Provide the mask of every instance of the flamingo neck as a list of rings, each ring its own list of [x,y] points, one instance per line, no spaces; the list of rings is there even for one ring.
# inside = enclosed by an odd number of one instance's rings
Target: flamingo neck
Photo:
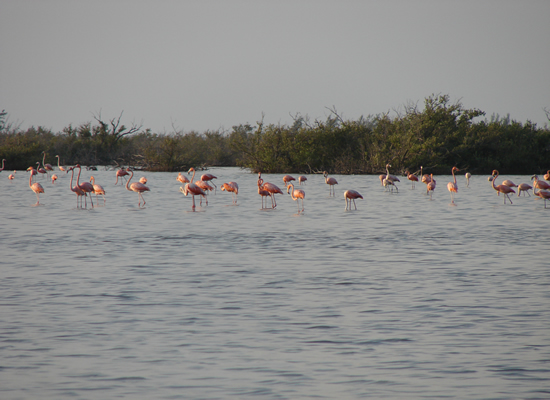
[[[498,176],[499,176],[498,172],[494,177],[493,175],[492,185],[493,189],[497,190],[498,192],[498,188],[495,186],[495,182]]]
[[[77,176],[77,180],[76,185],[79,186],[80,186],[79,183],[79,179],[81,172],[81,167],[77,167],[79,168],[79,172]]]
[[[71,177],[70,185],[71,191],[73,187],[72,184],[73,179],[74,175],[74,168],[70,171],[72,172]]]
[[[45,158],[46,154],[44,153],[42,164],[45,169]]]
[[[127,190],[132,191],[129,187],[129,184],[133,176],[133,170],[130,170],[130,172],[131,174],[129,179],[127,180],[126,187]]]
[[[30,172],[29,185],[29,187],[32,187],[31,183],[32,181],[32,175],[33,177],[32,173],[32,169]]]
[[[55,156],[58,158],[58,167],[60,167],[60,157],[59,156]]]
[[[290,191],[291,196],[292,200],[296,201],[297,199],[298,198],[294,196],[294,185],[291,183],[290,182],[288,186],[291,188]]]

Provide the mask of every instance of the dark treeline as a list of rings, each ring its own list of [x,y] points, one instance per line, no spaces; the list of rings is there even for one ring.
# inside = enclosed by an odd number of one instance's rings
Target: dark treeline
[[[268,173],[311,173],[323,171],[344,174],[376,174],[384,171],[386,163],[391,163],[393,173],[402,173],[408,169],[413,172],[423,166],[425,171],[440,174],[449,174],[453,166],[475,173],[488,174],[495,168],[502,174],[526,174],[539,173],[550,169],[550,131],[547,126],[540,128],[529,121],[522,123],[497,116],[479,121],[486,113],[476,109],[465,109],[460,102],[450,103],[448,95],[434,95],[425,99],[422,111],[416,104],[407,104],[402,112],[391,118],[388,113],[362,117],[357,120],[345,120],[333,109],[325,121],[312,121],[297,114],[292,125],[265,125],[262,120],[255,125],[243,124],[233,127],[231,131],[181,132],[155,133],[136,125],[127,127],[121,123],[121,115],[106,122],[99,116],[94,117],[95,121],[75,127],[70,125],[61,132],[55,133],[41,127],[22,130],[7,122],[7,113],[0,113],[0,157],[6,159],[6,169],[25,169],[42,160],[42,152],[46,152],[46,163],[56,164],[55,154],[60,156],[62,165],[104,165],[109,166],[128,165],[154,171],[177,171],[199,166],[238,166]]]

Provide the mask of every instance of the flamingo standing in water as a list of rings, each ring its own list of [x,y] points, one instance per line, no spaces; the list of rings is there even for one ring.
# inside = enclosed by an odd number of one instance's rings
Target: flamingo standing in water
[[[410,173],[407,169],[406,173],[408,180],[410,180],[412,184],[412,185],[411,189],[415,189],[415,183],[418,182],[418,177],[414,174]]]
[[[44,168],[40,167],[40,162],[35,163],[37,164],[37,172],[43,175],[46,174],[47,176],[47,172]]]
[[[145,205],[145,201],[142,195],[142,193],[146,191],[150,191],[150,189],[146,186],[140,182],[135,182],[130,185],[130,182],[133,177],[133,170],[129,169],[131,174],[126,183],[126,189],[130,191],[133,191],[138,193],[138,208],[140,205],[142,199],[143,201],[143,206]]]
[[[15,176],[16,172],[16,170],[14,170],[12,175],[11,173],[8,177],[9,180],[13,180]]]
[[[430,194],[430,200],[432,200],[432,195],[435,190],[436,186],[436,181],[433,177],[433,173],[431,174],[430,175],[429,180],[427,184],[427,190],[426,195]]]
[[[510,198],[509,197],[509,193],[515,193],[515,192],[512,188],[508,186],[503,184],[495,186],[495,182],[498,176],[499,176],[499,172],[497,170],[493,170],[492,174],[493,178],[492,183],[492,187],[496,190],[498,194],[503,193],[504,195],[504,205],[507,197],[510,202],[510,204],[513,204]]]
[[[97,202],[97,197],[99,194],[103,196],[104,201],[104,205],[106,201],[105,196],[105,192],[104,188],[100,185],[95,183],[95,178],[92,176],[91,175],[90,181],[93,187],[93,193],[97,194],[96,195],[96,204]]]
[[[537,192],[538,187],[536,186],[535,186],[534,191],[534,195],[539,197],[542,199],[544,199],[545,205],[545,209],[547,208],[546,205],[546,200],[550,199],[550,191],[546,190],[538,190]]]
[[[274,197],[275,194],[283,194],[282,190],[277,186],[271,183],[267,182],[264,183],[263,179],[261,177],[261,172],[259,172],[258,177],[260,182],[261,179],[261,188],[266,191],[270,193],[270,195],[272,202],[272,208],[274,208],[277,206],[276,201]]]
[[[262,189],[263,179],[259,178],[261,179],[258,179],[258,193],[261,197],[262,201],[262,209],[267,208],[265,207],[264,206],[264,198],[272,195],[266,190]],[[266,202],[267,204],[267,201]]]
[[[466,172],[465,174],[466,182],[466,186],[469,187],[469,182],[471,177],[471,173],[470,172]]]
[[[211,174],[208,173],[206,174],[201,175],[201,181],[205,182],[209,182],[208,181],[213,185],[215,189],[215,193],[216,193],[217,187],[212,181],[213,179],[217,179],[217,177]]]
[[[512,188],[513,187],[517,187],[517,185],[512,181],[507,179],[502,182],[502,184]]]
[[[32,171],[30,172],[29,185],[30,189],[37,195],[37,201],[36,205],[40,204],[39,203],[39,193],[44,193],[44,190],[40,183],[36,182],[34,184],[30,183],[32,182],[32,175],[33,177]]]
[[[460,171],[456,166],[452,168],[452,170],[453,182],[449,182],[447,185],[447,187],[451,195],[451,204],[455,204],[454,201],[454,194],[457,193],[458,188],[457,183],[456,177],[455,175],[455,171]]]
[[[191,179],[184,187],[180,187],[180,192],[181,192],[186,196],[191,193],[193,202],[192,207],[193,211],[196,208],[195,203],[195,196],[198,195],[203,196],[206,200],[206,193],[198,186],[194,183],[193,184],[194,177],[196,172],[194,168],[190,168],[188,172],[188,175],[192,170],[193,174]]]
[[[307,177],[305,176],[299,176],[298,181],[300,185],[304,184],[305,186],[305,181],[307,181]]]
[[[79,206],[79,198],[80,200],[80,207],[82,207],[81,204],[82,197],[86,195],[86,193],[77,185],[73,187],[72,184],[74,173],[74,168],[76,167],[70,167],[66,172],[67,174],[70,170],[71,172],[70,188],[72,192],[74,192],[77,196],[77,209]]]
[[[202,197],[205,199],[206,205],[208,205],[208,194],[213,190],[215,190],[214,187],[210,186],[206,181],[198,180],[194,183],[203,190],[205,194],[206,195]],[[200,198],[200,204],[202,207],[202,198]]]
[[[356,191],[354,190],[346,190],[344,193],[344,197],[346,201],[346,210],[348,210],[348,201],[349,203],[349,208],[351,211],[351,202],[353,201],[354,206],[356,211],[357,209],[356,205],[354,200],[359,198],[363,199],[363,196]]]
[[[294,181],[295,181],[295,178],[290,175],[284,175],[283,178],[282,177],[285,186],[288,186],[289,182]]]
[[[58,167],[60,171],[64,172],[67,170],[62,166],[60,164],[60,157],[61,156],[57,155],[54,157],[58,158]]]
[[[399,179],[395,176],[390,174],[389,171],[390,164],[386,164],[386,172],[387,172],[386,176],[383,181],[383,186],[387,189],[388,186],[391,186],[391,190],[393,194],[393,187],[395,187],[398,193],[398,189],[394,182],[396,181],[399,182]]]
[[[43,150],[43,159],[42,163],[43,167],[47,172],[52,171],[53,171],[53,168],[51,164],[49,164],[45,163],[45,160],[46,154]]]
[[[300,211],[299,201],[301,198],[302,202],[302,208],[301,210],[303,213],[304,209],[304,205],[305,191],[300,189],[294,189],[294,183],[290,182],[287,187],[287,194],[290,194],[292,199],[293,200],[297,202],[299,213]]]
[[[530,179],[534,180],[534,187],[542,190],[546,190],[550,189],[550,184],[546,183],[547,182],[541,181],[538,177],[538,175],[532,175],[534,176]]]
[[[181,174],[181,172],[179,172],[177,177],[176,180],[184,184],[188,183],[190,182],[188,178],[184,175]]]
[[[517,186],[518,188],[518,198],[521,194],[521,192],[527,193],[529,196],[530,198],[529,190],[533,189],[534,188],[530,185],[526,183],[521,183]]]
[[[93,205],[92,194],[94,190],[93,185],[89,182],[84,182],[81,184],[79,183],[79,179],[81,171],[81,166],[78,164],[74,167],[79,169],[79,173],[77,177],[77,184],[82,191],[85,192],[85,205],[87,208],[87,201],[88,193],[90,194],[90,198],[92,207],[93,209]]]
[[[58,179],[58,175],[57,174],[53,174],[51,177],[52,184],[54,184],[57,179]]]
[[[231,192],[232,196],[232,203],[236,205],[237,203],[237,198],[239,187],[238,189],[238,184],[235,182],[229,182],[227,183],[223,183],[221,186],[221,191],[224,191]]]
[[[119,177],[121,178],[121,185],[123,184],[122,180],[125,179],[124,177],[130,174],[124,169],[126,168],[123,167],[116,171],[116,180],[115,185],[117,185]]]
[[[338,184],[337,180],[336,179],[332,177],[328,177],[328,173],[325,171],[324,171],[323,175],[325,179],[325,183],[329,185],[329,196],[335,196],[335,190],[334,185]]]
[[[431,176],[428,174],[423,174],[423,168],[421,165],[421,181],[426,184],[428,184],[430,182]]]

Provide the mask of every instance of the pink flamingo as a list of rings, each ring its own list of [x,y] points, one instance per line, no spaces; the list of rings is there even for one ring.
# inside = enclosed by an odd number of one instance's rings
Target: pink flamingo
[[[129,174],[124,167],[123,167],[116,171],[116,180],[115,185],[117,185],[119,177],[121,178],[121,184],[123,184],[122,180],[126,178],[123,178],[128,175],[130,175]]]
[[[194,183],[203,190],[205,194],[203,197],[205,200],[207,206],[208,204],[208,193],[215,189],[206,182],[206,181],[199,180]],[[202,206],[202,196],[200,199],[200,205]]]
[[[184,184],[190,182],[188,178],[185,176],[181,174],[181,171],[176,179],[176,180]]]
[[[289,175],[284,175],[283,178],[284,185],[287,186],[289,182],[294,181],[295,181],[295,178]]]
[[[131,174],[126,183],[126,189],[129,191],[133,191],[138,193],[138,208],[140,205],[142,199],[143,201],[143,206],[145,205],[145,201],[142,195],[142,193],[146,191],[151,191],[148,187],[143,184],[139,182],[135,182],[130,185],[130,182],[133,177],[133,171],[134,170],[130,169]]]
[[[52,184],[54,184],[57,179],[58,179],[58,175],[57,174],[53,174],[51,177]]]
[[[302,204],[302,208],[301,210],[303,213],[304,209],[304,202],[305,194],[304,190],[298,189],[294,189],[294,183],[290,182],[287,187],[287,194],[290,194],[292,199],[293,200],[297,202],[299,212],[300,205],[299,207],[299,201],[301,198]],[[291,190],[292,187],[292,192]]]
[[[336,179],[332,177],[328,177],[328,173],[325,171],[324,171],[323,175],[325,179],[325,183],[329,185],[329,196],[335,196],[335,190],[334,185],[338,184],[337,180]]]
[[[533,175],[532,180],[534,179],[534,187],[538,189],[545,190],[549,190],[550,188],[550,184],[540,180],[537,175]]]
[[[546,174],[543,177],[545,180],[550,181],[550,170],[548,170]]]
[[[393,187],[395,187],[398,193],[398,189],[394,182],[396,181],[399,182],[399,179],[395,176],[390,174],[389,171],[390,164],[386,164],[386,172],[387,172],[386,176],[383,181],[383,186],[387,189],[388,186],[391,186],[391,190],[393,194]]]
[[[71,176],[70,187],[71,191],[75,193],[77,196],[77,209],[79,206],[79,198],[80,200],[80,206],[81,208],[81,203],[82,197],[86,195],[84,191],[78,186],[78,184],[73,187],[72,184],[74,173],[74,168],[76,167],[70,167],[66,172],[67,174],[70,170],[72,172]]]
[[[502,184],[507,186],[510,187],[517,187],[517,185],[510,180],[504,180],[502,183]]]
[[[145,177],[141,177],[139,180],[139,182],[145,185],[147,182],[147,178]]]
[[[261,179],[258,179],[258,193],[261,197],[262,201],[262,209],[264,209],[264,198],[272,195],[266,190],[262,189],[263,179],[259,178]]]
[[[230,182],[226,183],[221,184],[221,191],[226,191],[231,192],[232,196],[233,204],[237,204],[237,198],[239,187],[238,189],[238,184],[235,182]]]
[[[421,180],[424,184],[428,184],[430,182],[431,176],[428,174],[423,174],[423,168],[421,165]]]
[[[16,171],[15,169],[12,175],[11,173],[8,177],[9,180],[13,180],[15,176],[16,172]]]
[[[492,187],[496,190],[498,194],[503,193],[504,195],[504,205],[507,197],[511,204],[513,204],[509,196],[509,193],[515,193],[515,191],[510,187],[506,185],[500,184],[502,185],[495,186],[495,182],[498,176],[499,176],[499,172],[497,170],[493,170],[492,174],[493,178],[492,183]]]
[[[194,183],[193,184],[194,177],[196,172],[194,168],[190,168],[188,172],[189,174],[192,170],[193,174],[190,182],[185,185],[184,187],[180,187],[180,191],[186,196],[189,194],[193,195],[192,196],[193,202],[192,209],[196,209],[195,202],[195,196],[198,195],[203,196],[206,200],[206,193],[198,186]]]
[[[106,201],[105,196],[105,192],[104,188],[100,185],[95,183],[95,178],[92,176],[91,175],[90,181],[93,187],[93,193],[97,194],[96,195],[96,203],[97,201],[97,197],[99,194],[103,196],[104,201],[104,205]]]
[[[298,181],[300,185],[305,184],[305,181],[307,181],[307,177],[305,176],[299,176]]]
[[[381,186],[385,187],[384,186],[384,181],[386,177],[386,175],[384,174],[380,174],[379,177],[380,183],[381,181]]]
[[[348,210],[348,201],[349,203],[349,208],[351,211],[351,202],[353,201],[354,206],[356,211],[357,209],[356,205],[354,200],[359,198],[363,199],[363,196],[356,191],[354,190],[346,190],[344,193],[344,197],[346,201],[346,210]]]
[[[201,175],[201,181],[205,182],[210,181],[210,182],[214,187],[216,193],[217,186],[212,181],[213,179],[217,179],[217,177],[211,174],[208,173],[206,174]]]
[[[266,191],[270,193],[270,195],[272,202],[272,208],[274,208],[277,206],[276,201],[274,197],[274,194],[283,194],[282,190],[274,184],[267,182],[264,183],[263,179],[261,177],[261,172],[259,172],[258,176],[261,181],[261,188]]]
[[[538,189],[535,185],[534,191],[534,195],[539,197],[542,199],[544,199],[545,205],[545,209],[547,208],[546,205],[546,200],[550,199],[550,191],[546,190],[539,190],[537,193],[537,189]]]
[[[36,205],[40,204],[39,203],[39,193],[44,193],[44,190],[40,183],[36,182],[34,184],[30,183],[32,182],[32,176],[34,175],[30,171],[29,186],[34,193],[36,193],[37,197],[37,201]]]
[[[453,182],[449,182],[447,185],[447,187],[451,195],[451,203],[454,204],[454,194],[457,193],[458,188],[457,183],[456,177],[455,175],[455,171],[459,171],[461,170],[456,167],[456,166],[452,168],[452,170]]]
[[[46,154],[43,150],[43,159],[42,164],[44,168],[47,172],[52,171],[53,171],[53,168],[51,164],[49,164],[45,163],[45,160]]]
[[[64,172],[67,170],[62,166],[60,166],[60,159],[59,155],[54,156],[57,158],[58,158],[58,167],[60,171]]]
[[[88,193],[90,194],[90,198],[93,209],[93,202],[91,194],[94,190],[93,185],[89,182],[84,182],[81,184],[79,183],[79,179],[81,171],[81,166],[78,164],[74,167],[79,169],[79,172],[77,178],[77,184],[82,191],[85,192],[85,198],[84,196],[85,202],[85,207],[87,207],[87,201]]]
[[[415,175],[411,173],[407,170],[406,173],[408,180],[410,180],[412,184],[412,185],[411,189],[415,189],[415,183],[418,182],[418,177]]]
[[[534,188],[530,185],[526,183],[521,183],[517,186],[518,188],[518,198],[523,190],[524,193],[527,193],[529,196],[530,198],[530,195],[528,191],[529,190],[533,189]]]
[[[35,163],[38,165],[37,170],[37,172],[43,175],[46,174],[47,176],[47,172],[44,168],[40,167],[40,162]]]
[[[429,178],[429,180],[427,184],[427,190],[426,195],[430,194],[430,200],[432,199],[432,195],[435,190],[436,186],[436,181],[433,177],[433,173],[432,173]]]

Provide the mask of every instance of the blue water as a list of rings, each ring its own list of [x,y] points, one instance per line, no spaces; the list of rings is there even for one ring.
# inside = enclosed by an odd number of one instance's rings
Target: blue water
[[[468,189],[461,174],[454,207],[445,185],[452,177],[437,176],[438,185],[431,199],[420,182],[414,191],[402,176],[398,193],[385,192],[376,176],[333,176],[339,181],[333,198],[321,175],[308,175],[303,214],[287,194],[277,196],[277,209],[262,209],[254,174],[235,168],[214,168],[207,171],[217,176],[216,184],[235,180],[240,186],[237,206],[232,205],[231,194],[219,191],[209,196],[209,204],[192,211],[190,198],[180,193],[175,173],[136,173],[148,178],[145,208],[138,207],[138,195],[115,184],[115,171],[83,171],[81,181],[93,176],[107,191],[105,206],[78,208],[75,195],[69,189],[70,174],[61,176],[55,185],[40,177],[36,179],[46,188],[38,207],[23,170],[10,182],[4,170],[0,178],[0,399],[259,399],[441,399],[550,399],[550,209],[534,197],[512,197],[513,205],[503,203],[484,176],[473,176]],[[356,201],[357,211],[345,211],[344,190],[355,189],[365,197]],[[264,174],[264,179],[283,188],[282,174]],[[529,182],[529,176],[500,176],[518,183]]]

